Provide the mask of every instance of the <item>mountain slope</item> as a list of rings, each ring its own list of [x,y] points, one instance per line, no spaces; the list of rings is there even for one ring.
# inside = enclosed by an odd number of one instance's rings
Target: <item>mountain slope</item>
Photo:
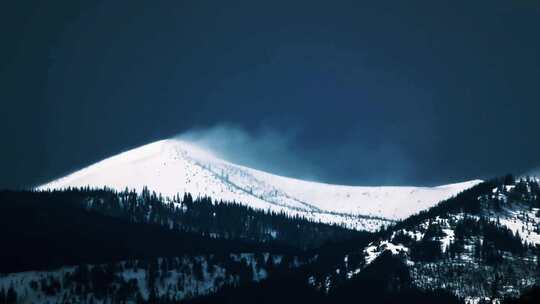
[[[399,259],[407,278],[405,283],[427,291],[443,289],[462,299],[467,303],[499,303],[505,298],[517,298],[525,291],[540,284],[540,182],[536,179],[522,179],[516,182],[510,177],[486,182],[472,188],[418,215],[413,216],[380,233],[375,240],[360,250],[354,250],[336,260],[335,264],[323,271],[316,272],[307,280],[318,289],[329,292],[343,284],[365,274],[365,271],[386,255]],[[404,280],[400,280],[392,288],[403,286]],[[383,270],[378,267],[376,273]]]
[[[128,188],[140,191],[146,186],[150,189],[169,197],[188,192],[196,196],[209,196],[216,199],[241,202],[255,208],[297,215],[322,222],[343,224],[351,228],[366,230],[375,230],[382,226],[414,214],[479,183],[477,180],[436,187],[367,187],[334,185],[300,180],[271,174],[231,163],[218,158],[211,153],[187,142],[175,139],[167,139],[148,144],[111,157],[67,176],[38,187],[41,190],[71,187],[108,187],[118,190]]]

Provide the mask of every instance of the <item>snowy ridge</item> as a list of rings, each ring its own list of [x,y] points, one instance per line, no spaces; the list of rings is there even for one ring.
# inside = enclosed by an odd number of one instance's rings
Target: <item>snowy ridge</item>
[[[145,186],[168,197],[188,192],[196,196],[208,196],[219,200],[240,202],[254,208],[302,216],[312,220],[328,223],[335,223],[362,230],[375,230],[394,221],[410,216],[481,182],[477,180],[435,187],[368,187],[335,185],[301,180],[276,175],[234,164],[218,158],[210,152],[185,141],[174,139],[167,139],[148,144],[111,157],[59,179],[38,187],[41,190],[74,187],[109,187],[117,190],[130,189],[142,190]]]

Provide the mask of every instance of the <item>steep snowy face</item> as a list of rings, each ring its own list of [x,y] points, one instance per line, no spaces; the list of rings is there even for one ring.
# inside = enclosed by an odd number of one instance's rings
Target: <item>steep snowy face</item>
[[[168,197],[188,192],[195,196],[209,196],[214,199],[239,202],[255,208],[298,215],[328,223],[337,223],[363,230],[373,230],[391,222],[412,215],[479,183],[479,180],[436,187],[367,187],[334,185],[300,180],[271,174],[231,163],[220,159],[211,153],[187,142],[175,139],[159,141],[113,156],[67,176],[38,187],[38,189],[60,189],[68,187],[107,187],[119,190],[126,188],[140,190],[145,186]]]

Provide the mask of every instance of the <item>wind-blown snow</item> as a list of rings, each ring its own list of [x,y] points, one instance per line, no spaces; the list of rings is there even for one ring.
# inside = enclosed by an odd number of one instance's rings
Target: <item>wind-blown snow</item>
[[[240,202],[255,208],[298,215],[328,223],[339,223],[356,229],[373,230],[392,221],[401,219],[433,206],[439,202],[481,182],[477,180],[435,187],[371,187],[335,185],[301,180],[272,174],[238,165],[219,159],[210,152],[202,149],[188,142],[176,139],[169,139],[155,142],[128,151],[106,159],[67,176],[38,187],[39,190],[73,187],[109,187],[117,190],[132,189],[141,190],[145,186],[168,197],[188,192],[195,196],[209,196],[215,199]]]

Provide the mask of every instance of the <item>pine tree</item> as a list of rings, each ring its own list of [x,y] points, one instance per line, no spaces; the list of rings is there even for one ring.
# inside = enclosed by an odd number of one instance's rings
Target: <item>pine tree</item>
[[[504,176],[503,180],[503,184],[506,185],[514,185],[515,181],[514,176],[512,174],[508,174]]]
[[[500,276],[497,272],[491,285],[491,291],[490,289],[492,303],[495,303],[495,300],[499,297],[500,281]]]
[[[17,302],[17,294],[13,287],[14,286],[10,286],[10,287],[7,292],[6,297],[5,303],[10,304],[18,303]]]

